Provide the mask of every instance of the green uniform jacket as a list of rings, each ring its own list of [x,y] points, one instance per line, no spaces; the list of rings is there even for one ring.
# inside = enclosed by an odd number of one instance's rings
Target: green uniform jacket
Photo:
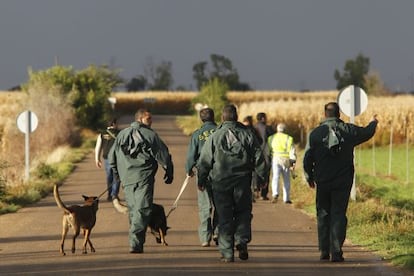
[[[214,122],[204,122],[202,126],[192,134],[189,147],[188,149],[186,165],[185,166],[186,173],[189,174],[189,173],[196,164],[197,160],[198,160],[203,146],[208,137],[214,132],[217,126]]]
[[[254,169],[260,178],[264,178],[266,173],[266,167],[264,157],[259,142],[252,132],[240,123],[231,121],[224,121],[207,140],[202,149],[199,160],[197,163],[198,175],[198,186],[204,186],[208,183],[211,183],[213,190],[224,190],[233,189],[239,182],[244,183],[246,179],[251,179],[252,172]]]
[[[345,176],[353,177],[354,170],[353,155],[354,147],[370,139],[375,133],[377,122],[375,121],[371,122],[365,127],[361,127],[344,122],[338,118],[326,118],[318,127],[311,131],[308,138],[303,161],[305,176],[307,181],[314,181],[318,183],[328,182],[333,180],[338,177]],[[332,155],[328,147],[328,138],[329,126],[337,128],[343,139],[340,150],[337,155]]]
[[[116,174],[117,173],[123,186],[135,184],[144,180],[151,179],[154,177],[158,168],[158,163],[169,173],[172,175],[173,170],[173,166],[170,154],[166,145],[152,129],[144,125],[134,121],[128,128],[121,130],[117,136],[114,144],[109,153],[108,158],[110,165]]]

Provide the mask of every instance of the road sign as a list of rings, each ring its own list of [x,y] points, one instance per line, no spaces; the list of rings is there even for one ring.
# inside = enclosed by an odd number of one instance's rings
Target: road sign
[[[18,115],[17,120],[17,125],[20,131],[24,133],[25,135],[25,181],[29,181],[29,176],[30,166],[29,162],[30,158],[29,156],[30,152],[30,133],[34,131],[37,127],[38,123],[38,119],[35,113],[31,112],[30,110],[26,110]]]
[[[33,132],[36,129],[38,125],[38,118],[35,113],[32,112],[28,110],[26,110],[18,115],[17,120],[17,125],[20,131],[26,134],[29,132]]]
[[[117,101],[116,97],[108,97],[108,100],[110,104],[112,109],[116,108],[115,107],[115,105]]]
[[[365,111],[367,107],[368,103],[368,99],[367,95],[363,89],[354,85],[350,85],[343,89],[339,94],[337,100],[339,106],[342,112],[346,115],[352,118],[359,115]]]
[[[368,99],[367,95],[364,90],[359,87],[353,85],[349,85],[339,93],[337,100],[339,106],[342,112],[346,115],[350,117],[350,123],[355,124],[355,116],[358,116],[366,110],[368,103]],[[356,194],[355,173],[354,176],[353,183],[350,196],[352,200],[356,200]]]

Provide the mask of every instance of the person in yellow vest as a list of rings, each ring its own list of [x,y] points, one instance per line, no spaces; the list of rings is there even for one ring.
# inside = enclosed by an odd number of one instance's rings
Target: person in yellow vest
[[[287,204],[291,204],[292,202],[290,199],[290,176],[291,170],[293,171],[296,161],[296,153],[295,148],[293,142],[293,137],[285,133],[286,125],[283,123],[279,123],[277,126],[277,132],[268,138],[268,144],[270,151],[272,159],[272,172],[273,174],[271,186],[272,188],[272,197],[273,195],[272,203],[276,203],[279,195],[279,180],[281,174],[283,178],[283,201]]]

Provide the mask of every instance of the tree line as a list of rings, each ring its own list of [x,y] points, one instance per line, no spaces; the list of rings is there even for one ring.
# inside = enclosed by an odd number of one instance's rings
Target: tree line
[[[253,90],[249,83],[241,81],[238,71],[234,66],[231,60],[223,55],[215,54],[210,54],[210,61],[201,61],[194,64],[192,68],[192,75],[196,85],[196,90],[200,91],[201,87],[213,79],[217,79],[227,85],[229,90],[234,91],[249,91]],[[380,78],[379,73],[370,71],[370,59],[360,53],[353,59],[346,60],[345,64],[342,71],[336,69],[333,76],[337,83],[336,87],[339,91],[347,86],[352,84],[360,87],[370,94],[385,94],[389,92]],[[148,58],[146,63],[143,74],[139,74],[124,83],[127,91],[149,91],[153,90],[162,91],[168,91],[177,90],[184,91],[189,89],[183,86],[178,86],[174,89],[174,84],[172,62],[168,61],[162,61],[157,65],[152,58]]]
[[[110,105],[107,99],[115,88],[124,85],[128,91],[140,91],[144,90],[171,91],[173,83],[172,68],[172,63],[168,61],[163,61],[158,65],[150,58],[145,68],[145,75],[139,75],[127,81],[120,76],[120,71],[111,69],[107,66],[99,66],[91,65],[81,70],[75,70],[71,67],[57,66],[38,71],[29,71],[29,81],[21,86],[23,90],[30,91],[30,87],[34,87],[41,84],[51,88],[56,87],[60,95],[71,103],[78,125],[85,127],[95,128],[104,126],[107,119],[111,116]],[[193,77],[197,86],[197,91],[205,89],[209,95],[220,94],[217,90],[225,86],[224,90],[233,91],[248,91],[253,89],[248,83],[241,81],[237,70],[230,59],[222,55],[212,54],[209,61],[201,61],[194,64],[193,68]],[[359,86],[369,94],[382,94],[387,92],[378,75],[369,71],[370,60],[361,53],[355,58],[346,61],[343,71],[335,70],[334,77],[337,82],[337,89],[340,90],[351,84]],[[44,91],[44,96],[48,95],[48,91]]]
[[[194,64],[192,68],[193,74],[193,78],[196,84],[196,89],[200,90],[203,85],[213,79],[217,79],[222,82],[226,83],[230,90],[237,91],[247,91],[252,89],[248,83],[240,81],[240,78],[237,70],[230,59],[222,55],[214,54],[210,54],[210,61],[201,61]],[[144,73],[137,75],[125,83],[126,91],[141,91],[156,90],[160,91],[183,90],[188,90],[188,88],[181,86],[177,86],[176,89],[173,89],[174,82],[172,68],[172,62],[168,61],[162,61],[158,64],[155,64],[152,58],[148,58],[144,68]]]

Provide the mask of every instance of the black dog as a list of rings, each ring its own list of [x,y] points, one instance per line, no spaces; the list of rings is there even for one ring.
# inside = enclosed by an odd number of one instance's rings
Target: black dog
[[[151,230],[151,233],[155,236],[156,240],[157,243],[161,243],[166,246],[168,246],[168,245],[165,240],[165,236],[167,235],[167,231],[169,228],[167,225],[167,219],[165,214],[164,207],[161,205],[153,203],[152,206],[152,210],[151,217],[149,222],[149,226]]]
[[[167,225],[167,218],[165,214],[164,207],[161,205],[153,203],[151,213],[151,217],[148,225],[152,233],[155,237],[157,243],[161,243],[165,246],[169,246],[165,240],[165,237],[169,228]],[[125,205],[120,202],[118,198],[114,198],[112,202],[115,209],[119,212],[126,214],[128,213],[128,209]]]

